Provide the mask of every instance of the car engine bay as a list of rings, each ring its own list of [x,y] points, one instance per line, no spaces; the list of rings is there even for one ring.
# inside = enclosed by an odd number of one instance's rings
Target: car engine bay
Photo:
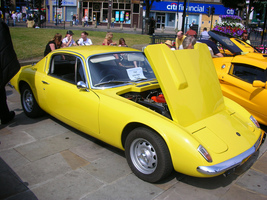
[[[141,92],[129,92],[122,95],[121,96],[128,99],[133,101],[146,107],[166,117],[170,119],[172,119],[165,99],[163,94],[162,93],[161,89],[152,89],[154,90],[150,90]]]

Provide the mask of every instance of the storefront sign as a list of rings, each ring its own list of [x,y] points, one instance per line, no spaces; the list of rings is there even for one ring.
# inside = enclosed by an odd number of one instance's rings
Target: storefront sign
[[[186,4],[187,10],[188,12],[193,13],[197,13],[206,14],[207,9],[209,6],[215,8],[215,15],[224,15],[228,14],[229,15],[233,15],[235,10],[227,8],[222,5],[212,4],[194,3],[190,3],[188,8],[188,4]],[[163,1],[165,2],[153,2],[152,6],[151,11],[170,11],[177,12],[177,8],[179,12],[183,12],[184,8],[184,3],[179,3],[179,7],[178,4],[175,2],[167,2]],[[144,11],[146,8],[146,6],[144,6]]]
[[[75,0],[62,0],[62,6],[77,6],[77,1]],[[59,0],[52,0],[51,3],[52,1],[52,5],[56,6],[57,5],[57,1]]]
[[[115,13],[115,21],[119,21],[119,13],[121,12],[117,11]]]
[[[124,20],[124,15],[125,11],[121,11],[120,14],[120,21],[123,22]]]

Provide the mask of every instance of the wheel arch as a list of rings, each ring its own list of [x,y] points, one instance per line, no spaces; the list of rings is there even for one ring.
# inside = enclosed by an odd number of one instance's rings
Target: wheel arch
[[[127,124],[124,128],[122,132],[121,139],[122,145],[124,149],[125,147],[125,142],[127,137],[131,131],[137,128],[141,127],[146,128],[153,131],[154,132],[161,137],[167,146],[168,147],[166,140],[162,136],[162,135],[158,133],[159,132],[149,126],[146,125],[139,122],[132,122],[128,124]]]

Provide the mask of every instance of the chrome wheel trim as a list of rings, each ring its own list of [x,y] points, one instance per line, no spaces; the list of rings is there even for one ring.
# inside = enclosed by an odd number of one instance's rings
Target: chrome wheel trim
[[[140,138],[137,139],[136,139],[131,143],[130,150],[130,156],[133,164],[137,170],[144,174],[150,174],[154,172],[156,170],[158,161],[156,152],[154,147],[153,147],[151,143],[144,139]]]
[[[28,89],[26,89],[23,94],[23,105],[25,110],[30,113],[31,111],[32,113],[34,101],[33,100],[33,96],[32,92]]]

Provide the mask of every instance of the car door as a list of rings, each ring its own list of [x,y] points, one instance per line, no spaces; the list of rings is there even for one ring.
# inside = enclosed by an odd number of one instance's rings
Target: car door
[[[85,72],[86,68],[82,58],[76,55],[70,54],[54,54],[51,58],[48,74],[44,77],[42,81],[43,85],[43,90],[47,108],[49,113],[50,114],[70,125],[82,131],[92,134],[97,134],[99,131],[98,120],[98,116],[99,98],[93,91],[88,89],[88,80]],[[77,84],[80,81],[87,86],[86,88],[78,89]]]
[[[262,82],[266,83],[266,70],[259,68],[255,66],[239,63],[232,63],[229,71],[227,75],[223,76],[221,79],[221,85],[224,95],[230,98],[238,103],[247,109],[248,111],[257,116],[261,115],[262,117],[266,118],[267,108],[267,104],[264,102],[267,97],[267,92],[265,88],[257,87],[253,87],[253,81],[258,80],[262,81]]]

